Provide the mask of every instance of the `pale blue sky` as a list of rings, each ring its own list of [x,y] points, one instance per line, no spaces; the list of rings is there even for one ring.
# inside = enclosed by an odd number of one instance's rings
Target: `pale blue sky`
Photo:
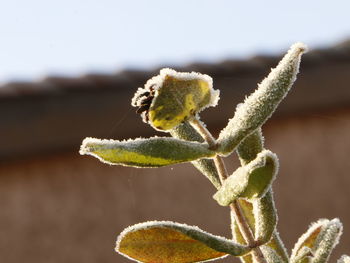
[[[323,0],[296,0],[292,1],[270,0],[259,1],[207,0],[190,0],[168,1],[154,0],[140,1],[130,0],[126,1],[110,0],[62,0],[58,1],[42,0],[0,0],[0,82],[16,79],[35,79],[51,73],[74,75],[94,71],[110,73],[123,68],[130,67],[142,69],[164,64],[181,64],[196,61],[218,61],[228,58],[242,58],[259,53],[278,53],[286,49],[293,42],[302,41],[313,47],[329,45],[350,37],[350,0]]]

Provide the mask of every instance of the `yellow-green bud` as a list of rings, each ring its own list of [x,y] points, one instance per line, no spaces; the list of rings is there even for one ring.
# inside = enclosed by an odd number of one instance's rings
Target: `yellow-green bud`
[[[212,88],[212,78],[207,75],[194,72],[188,73],[177,72],[171,69],[165,68],[160,71],[160,74],[147,81],[144,88],[139,88],[132,100],[132,105],[140,108],[136,111],[142,115],[144,122],[148,123],[157,130],[164,131],[170,130],[192,117],[202,110],[210,106],[216,106],[219,98],[219,91]]]

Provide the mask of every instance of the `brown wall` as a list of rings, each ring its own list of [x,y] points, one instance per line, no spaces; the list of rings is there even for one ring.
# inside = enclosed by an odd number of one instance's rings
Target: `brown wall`
[[[215,190],[204,177],[188,164],[156,169],[137,169],[104,165],[91,157],[79,156],[78,149],[74,152],[60,154],[22,161],[0,162],[0,262],[13,263],[24,262],[28,263],[55,262],[75,263],[80,262],[129,262],[113,252],[115,238],[128,225],[148,220],[172,220],[198,226],[207,231],[230,237],[228,209],[219,207],[211,197]],[[344,224],[345,232],[335,254],[350,253],[350,216],[349,209],[350,163],[350,109],[336,112],[319,113],[273,120],[264,129],[267,147],[278,154],[281,166],[279,175],[274,185],[277,206],[279,214],[279,228],[281,235],[289,249],[312,221],[322,218],[330,218],[339,217]],[[238,165],[231,157],[226,160],[231,171]]]

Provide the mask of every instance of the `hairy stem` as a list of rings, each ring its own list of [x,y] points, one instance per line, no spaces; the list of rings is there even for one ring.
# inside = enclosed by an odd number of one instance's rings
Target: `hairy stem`
[[[204,125],[197,117],[194,117],[190,119],[189,122],[192,126],[203,138],[208,144],[209,146],[209,148],[216,148],[217,146],[216,140],[215,139],[212,135],[207,129]]]
[[[252,253],[254,257],[258,263],[267,263],[267,262],[261,250],[257,245],[255,241],[254,236],[250,227],[238,202],[234,201],[230,206],[240,230],[248,246],[253,247]],[[189,122],[201,135],[208,144],[210,148],[215,149],[217,145],[216,141],[212,135],[197,118],[192,118]],[[214,158],[215,165],[218,171],[219,176],[221,185],[228,176],[227,170],[222,158],[218,154]]]

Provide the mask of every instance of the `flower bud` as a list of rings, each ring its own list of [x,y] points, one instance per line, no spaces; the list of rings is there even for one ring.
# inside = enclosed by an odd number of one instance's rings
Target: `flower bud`
[[[144,88],[139,88],[132,100],[132,105],[139,108],[136,112],[141,114],[144,122],[148,123],[157,130],[164,131],[170,130],[194,116],[199,112],[210,106],[216,106],[219,98],[219,91],[212,88],[212,78],[207,75],[193,72],[189,73],[180,73],[170,69],[166,68],[161,70],[159,75],[154,77],[147,81]]]

